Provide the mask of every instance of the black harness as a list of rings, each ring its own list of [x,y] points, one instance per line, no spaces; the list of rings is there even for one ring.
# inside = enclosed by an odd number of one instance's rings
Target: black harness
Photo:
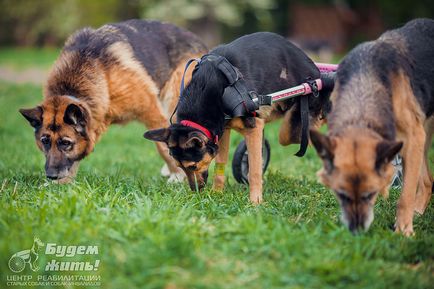
[[[228,80],[229,84],[225,89],[222,99],[225,113],[228,120],[237,117],[256,117],[256,111],[261,105],[271,105],[271,97],[266,95],[260,95],[253,91],[248,92],[245,81],[240,71],[229,62],[225,57],[214,54],[207,54],[198,59],[191,59],[187,62],[181,82],[180,93],[180,101],[182,101],[182,93],[184,89],[184,80],[185,74],[189,66],[193,61],[198,63],[193,71],[192,76],[196,72],[202,63],[206,61],[210,62],[222,72]],[[300,97],[301,136],[300,150],[295,155],[299,157],[303,157],[307,149],[308,143],[309,117],[309,110],[308,95]],[[312,90],[312,94],[316,97],[320,96],[316,81],[308,79],[307,82]],[[178,108],[176,107],[169,121],[172,123],[172,118]]]
[[[200,60],[195,60],[199,62],[192,73],[194,74],[203,62],[210,62],[224,74],[229,84],[225,89],[222,99],[224,108],[224,113],[230,118],[252,116],[256,116],[256,110],[258,110],[260,104],[253,101],[254,95],[250,92],[247,89],[245,81],[242,76],[241,72],[228,61],[225,57],[214,54],[207,54],[202,56]],[[181,89],[181,96],[182,93],[184,80],[182,80]],[[190,63],[187,64],[186,70]]]

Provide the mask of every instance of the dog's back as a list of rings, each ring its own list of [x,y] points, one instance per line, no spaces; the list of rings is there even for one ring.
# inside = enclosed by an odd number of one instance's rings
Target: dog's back
[[[241,37],[230,43],[215,48],[210,52],[224,56],[235,66],[239,69],[245,78],[250,89],[255,89],[258,93],[265,94],[270,93],[300,84],[308,77],[319,78],[319,71],[311,59],[297,47],[289,41],[281,36],[273,33],[265,32],[259,32]]]
[[[253,90],[261,94],[267,94],[292,87],[304,82],[308,79],[315,79],[320,77],[320,72],[312,60],[300,49],[283,37],[277,34],[268,32],[258,32],[241,37],[230,43],[215,48],[211,52],[224,56],[235,66],[240,70],[243,76],[246,81],[246,85],[249,90]],[[279,135],[279,141],[281,145],[287,145],[293,143],[299,143],[301,140],[301,130],[300,105],[299,98],[293,98],[287,100],[274,103],[271,111],[266,111],[265,116],[266,121],[272,120],[278,117],[285,116]],[[309,100],[309,110],[312,128],[320,123],[320,118],[330,110],[330,102],[329,98],[330,90],[324,88],[320,93],[320,97],[308,96]]]
[[[434,112],[434,20],[430,19],[417,19],[408,23],[401,28],[396,30],[396,33],[405,39],[407,50],[406,56],[410,59],[410,68],[409,75],[413,91],[422,109],[429,118]],[[383,38],[387,39],[388,35],[387,32]]]
[[[134,19],[123,22],[104,25],[97,29],[85,28],[72,35],[67,41],[57,64],[61,70],[52,76],[53,80],[51,87],[57,86],[65,80],[60,78],[65,75],[70,79],[73,75],[77,77],[82,73],[87,71],[79,65],[87,67],[96,65],[92,63],[97,59],[107,68],[121,62],[129,62],[138,61],[142,67],[152,79],[158,89],[162,88],[181,61],[185,60],[186,55],[205,52],[206,48],[195,34],[188,31],[167,23]],[[66,61],[70,65],[66,67],[61,67]],[[126,50],[131,50],[133,55],[128,55]]]
[[[421,108],[428,118],[433,114],[434,104],[434,52],[434,21],[427,19],[418,19],[410,22],[401,28],[389,31],[383,34],[378,40],[364,43],[359,45],[348,54],[340,65],[337,75],[336,85],[333,114],[329,117],[329,124],[335,134],[340,132],[345,126],[358,124],[372,127],[385,139],[395,139],[395,129],[392,105],[392,92],[395,86],[400,84],[393,81],[395,74],[403,72],[409,81],[414,94]]]

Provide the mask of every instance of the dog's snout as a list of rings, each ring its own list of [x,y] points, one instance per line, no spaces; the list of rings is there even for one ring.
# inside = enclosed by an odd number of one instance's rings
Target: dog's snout
[[[350,230],[352,234],[356,234],[360,232],[362,230],[362,226],[361,226],[358,224],[354,223],[350,223],[349,226],[349,230]]]
[[[202,174],[202,178],[204,185],[207,183],[208,177],[208,170],[204,171]]]
[[[353,215],[348,225],[349,230],[354,234],[356,234],[365,230],[366,229],[366,221],[364,215],[359,213],[354,215]]]
[[[59,169],[58,171],[57,167],[46,164],[45,173],[46,171],[46,177],[52,180],[55,180],[59,178]]]
[[[198,179],[197,183],[195,182],[189,182],[190,189],[193,191],[201,191],[205,186],[206,184],[207,183],[201,180],[200,182]]]
[[[56,174],[48,174],[46,175],[48,179],[52,180],[56,180],[60,177]]]

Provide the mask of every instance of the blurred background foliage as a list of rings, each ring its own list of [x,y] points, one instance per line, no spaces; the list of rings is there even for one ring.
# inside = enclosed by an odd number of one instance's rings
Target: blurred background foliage
[[[158,19],[174,23],[187,28],[196,33],[211,47],[219,43],[229,41],[241,35],[257,31],[273,31],[289,37],[309,48],[326,45],[336,51],[343,51],[357,42],[376,37],[385,29],[397,26],[415,17],[434,17],[434,0],[376,0],[306,0],[302,1],[290,0],[139,0],[0,0],[0,46],[61,46],[67,36],[77,29],[86,26],[98,27],[104,24],[134,18]]]

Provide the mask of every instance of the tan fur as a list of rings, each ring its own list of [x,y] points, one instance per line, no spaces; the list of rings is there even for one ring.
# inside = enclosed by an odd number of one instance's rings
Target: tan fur
[[[185,60],[180,62],[180,63],[162,89],[160,93],[160,100],[163,106],[163,109],[166,113],[166,115],[170,116],[174,110],[178,101],[179,96],[180,92],[180,86],[183,74],[185,69],[185,65],[189,59],[194,58],[198,58],[202,55],[196,54],[192,54],[185,58]],[[190,82],[194,65],[190,65],[185,73],[185,77],[184,81],[186,86]],[[175,121],[176,117],[174,114],[173,121]]]
[[[393,174],[393,167],[389,164],[383,171],[381,176],[376,173],[373,169],[375,166],[376,152],[375,148],[382,139],[376,134],[367,129],[359,128],[349,128],[347,131],[343,132],[341,136],[332,138],[334,145],[335,154],[333,162],[336,168],[331,175],[322,170],[318,175],[322,183],[337,191],[353,192],[353,184],[345,177],[364,172],[363,176],[367,182],[362,182],[358,188],[358,193],[373,192],[377,191],[377,189],[387,187]],[[360,196],[352,195],[355,198]],[[345,174],[340,173],[345,171]]]
[[[404,144],[402,152],[402,156],[404,160],[404,183],[397,209],[396,231],[400,232],[407,236],[414,234],[413,227],[413,217],[415,209],[416,192],[419,179],[421,176],[422,168],[424,161],[424,150],[426,139],[426,133],[424,129],[424,125],[425,117],[412,91],[409,79],[401,72],[392,78],[392,99],[398,135],[398,139],[402,140]],[[422,181],[422,186],[427,191],[431,189],[431,184],[424,186]]]
[[[424,149],[424,162],[422,166],[422,170],[421,175],[419,181],[418,189],[416,197],[415,211],[420,214],[423,214],[432,196],[431,187],[433,183],[433,177],[430,171],[428,159],[428,154],[431,144],[434,132],[434,116],[432,116],[427,120],[425,121],[425,125],[426,139]]]
[[[262,192],[262,146],[263,132],[265,121],[260,118],[255,118],[256,126],[253,128],[246,128],[241,118],[234,118],[226,125],[225,132],[223,139],[223,147],[221,147],[216,157],[216,161],[219,162],[226,163],[228,156],[228,152],[230,140],[229,129],[233,129],[242,134],[245,139],[248,152],[249,172],[249,179],[250,201],[255,204],[261,203],[263,199]],[[224,177],[216,176],[214,180],[216,182],[213,186],[217,189],[222,189],[224,186]]]

